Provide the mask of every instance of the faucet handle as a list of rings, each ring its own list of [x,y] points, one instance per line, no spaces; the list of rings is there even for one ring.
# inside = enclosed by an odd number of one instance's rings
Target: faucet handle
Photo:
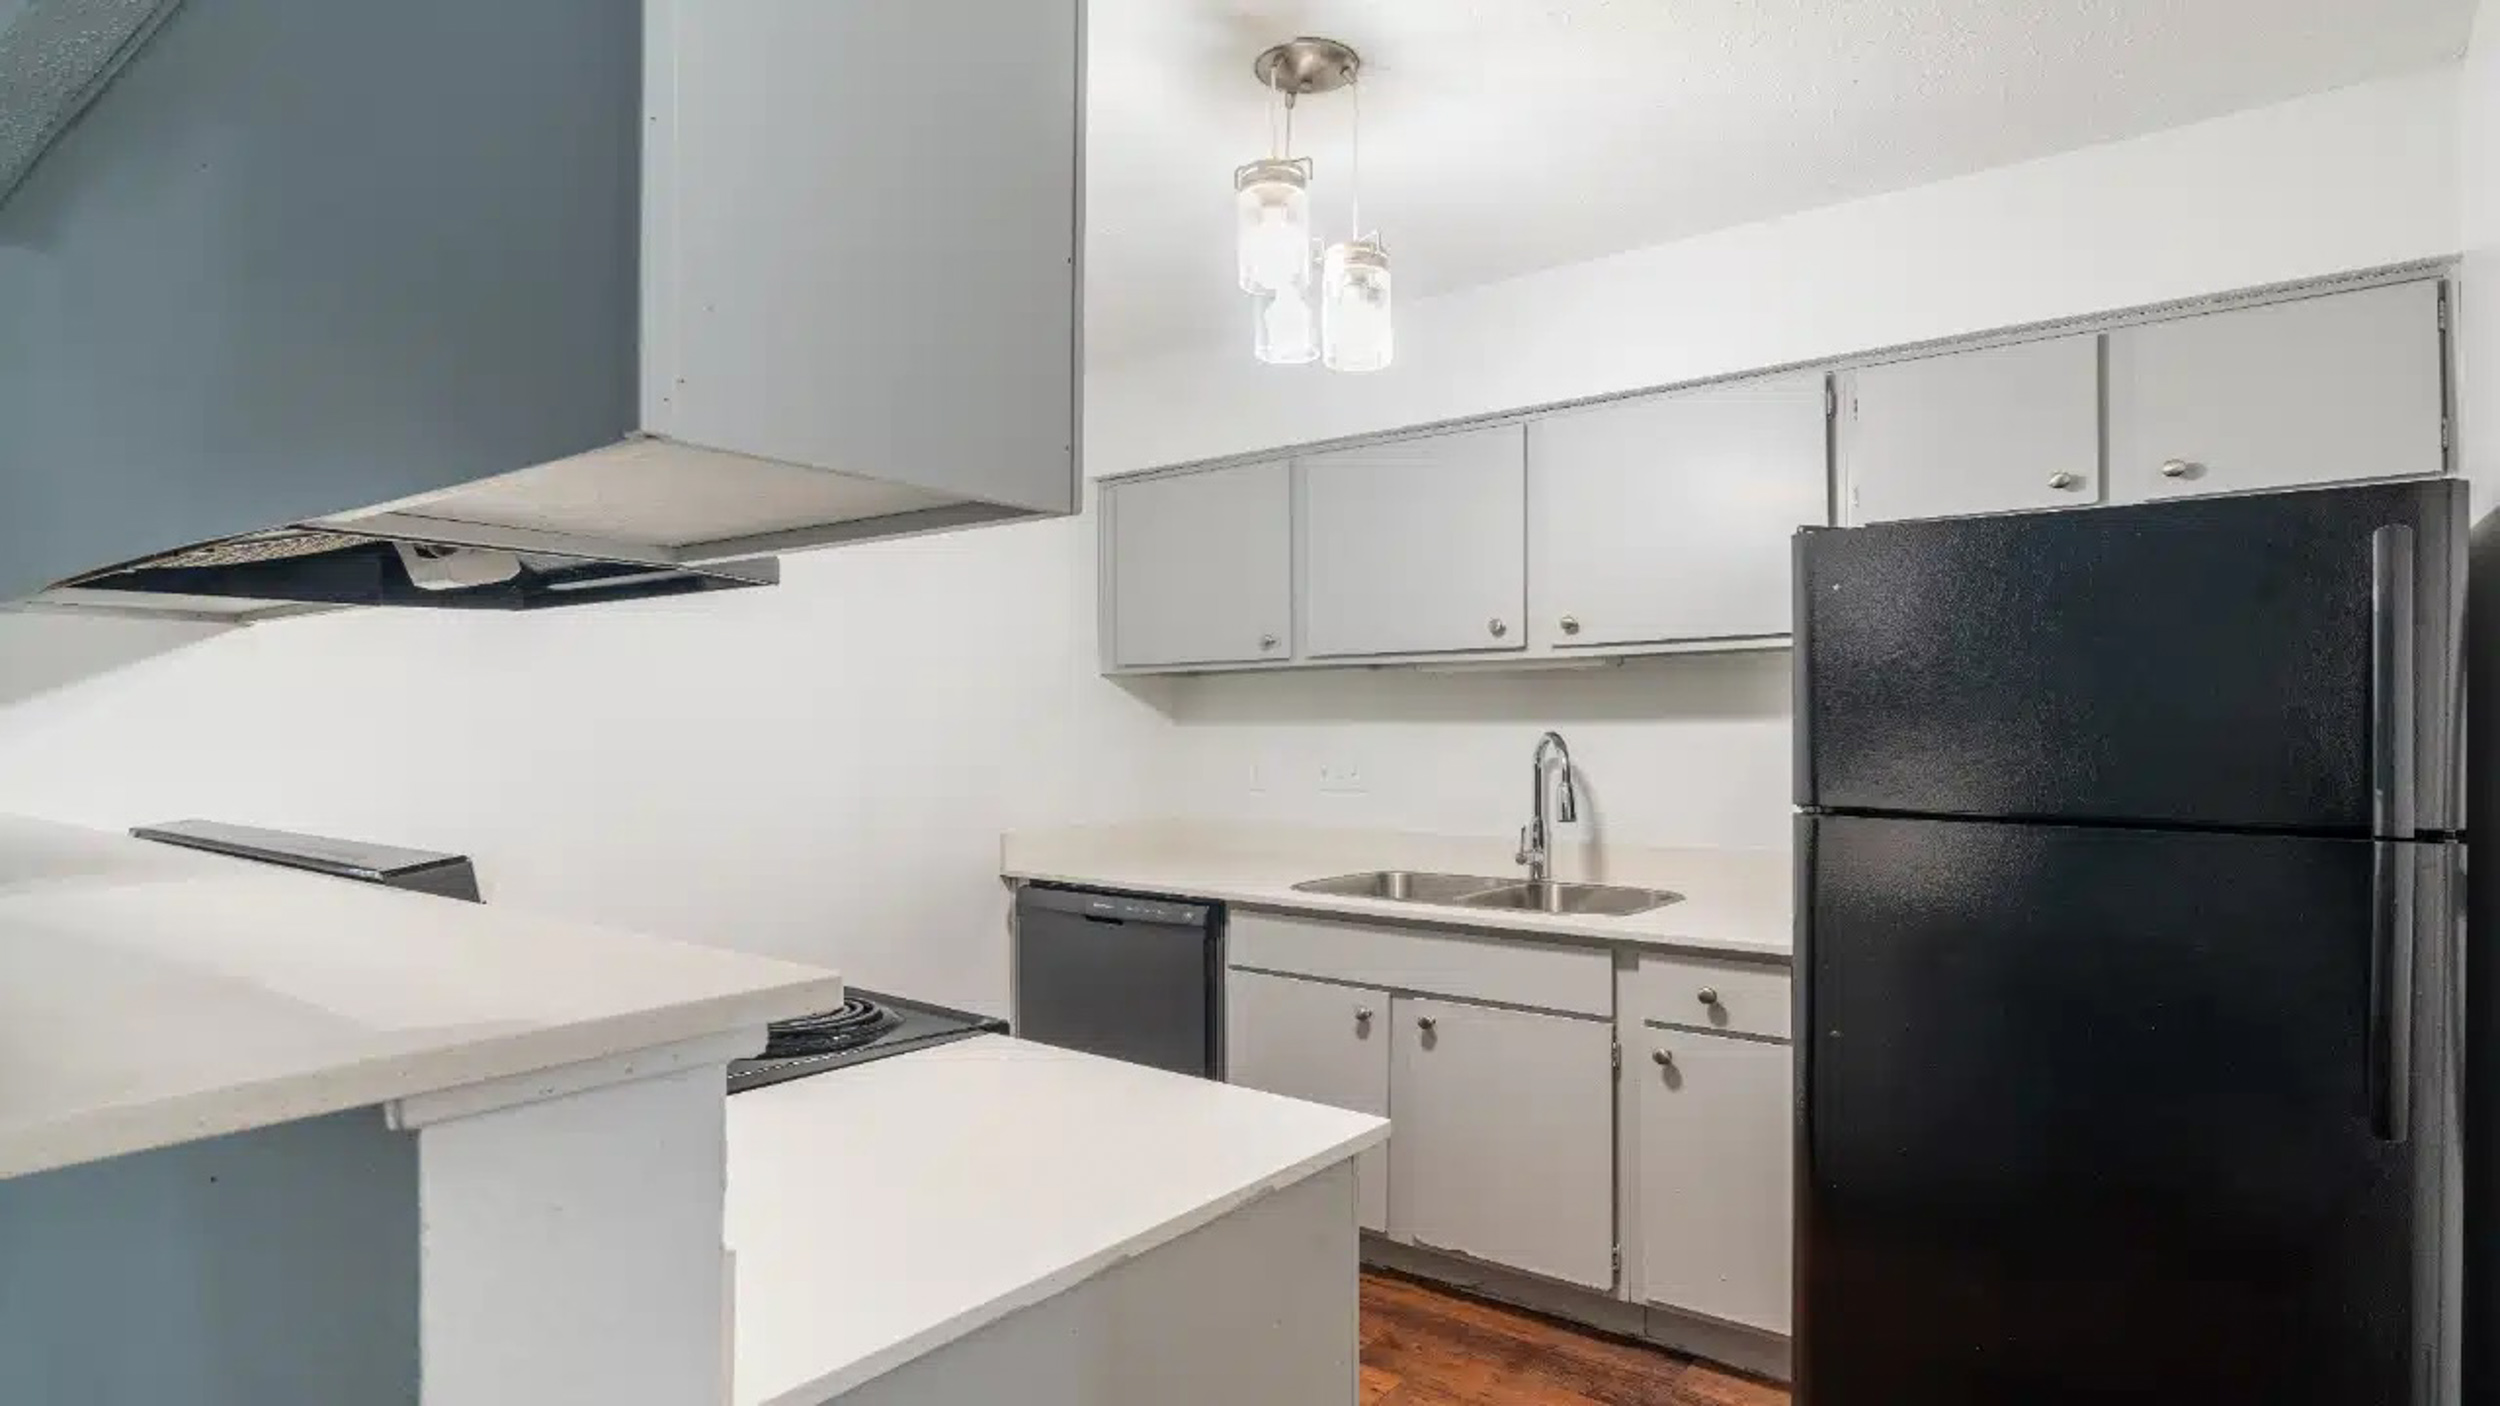
[[[1518,845],[1514,857],[1514,862],[1523,866],[1529,864],[1534,856],[1531,847],[1530,836],[1532,827],[1524,826],[1520,829]]]

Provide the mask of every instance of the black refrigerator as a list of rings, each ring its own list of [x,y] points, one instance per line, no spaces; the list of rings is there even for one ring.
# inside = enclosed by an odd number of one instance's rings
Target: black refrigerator
[[[2467,492],[2460,483],[2414,482],[2137,506],[1804,531],[1796,542],[1798,972],[1797,1391],[1800,1406],[2036,1406],[2160,1399],[2212,1406],[2403,1406],[2455,1399],[2458,967],[2462,939],[2461,662]]]

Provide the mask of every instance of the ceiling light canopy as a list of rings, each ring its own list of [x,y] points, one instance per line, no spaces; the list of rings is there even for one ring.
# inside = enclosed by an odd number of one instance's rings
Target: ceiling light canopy
[[[1363,230],[1360,209],[1360,57],[1351,47],[1334,40],[1304,36],[1264,51],[1254,62],[1254,74],[1271,95],[1269,157],[1236,168],[1237,284],[1253,299],[1253,352],[1262,363],[1286,365],[1321,361],[1332,369],[1358,373],[1385,368],[1393,358],[1389,259],[1378,233]],[[1293,118],[1300,97],[1342,89],[1352,95],[1347,239],[1330,245],[1316,260],[1311,201],[1312,161],[1292,156]]]

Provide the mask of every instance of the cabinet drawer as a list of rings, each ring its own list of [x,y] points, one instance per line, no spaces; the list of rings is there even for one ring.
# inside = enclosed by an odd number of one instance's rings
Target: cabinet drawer
[[[1613,1014],[1613,963],[1609,950],[1506,936],[1357,923],[1292,915],[1235,910],[1228,924],[1227,946],[1229,966],[1323,978],[1355,985],[1432,994],[1595,1016]]]
[[[1791,978],[1786,965],[1691,956],[1643,953],[1627,985],[1626,1002],[1641,1021],[1785,1039],[1791,1035]]]

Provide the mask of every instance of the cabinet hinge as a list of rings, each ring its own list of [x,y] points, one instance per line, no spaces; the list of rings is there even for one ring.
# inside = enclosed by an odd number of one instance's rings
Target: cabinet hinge
[[[1827,379],[1824,389],[1825,410],[1827,417],[1834,415],[1837,411],[1837,393],[1832,383]]]
[[[1622,1254],[1619,1244],[1613,1248],[1611,1258],[1612,1273],[1619,1285],[1622,1269]]]
[[[1619,1073],[1622,1067],[1622,1048],[1618,1037],[1611,1042],[1610,1061],[1612,1069]]]
[[[2443,417],[2441,424],[2441,442],[2443,451],[2453,449],[2453,422],[2452,418]]]
[[[2450,307],[2448,287],[2444,283],[2439,287],[2436,308],[2437,326],[2445,331],[2450,326]]]

